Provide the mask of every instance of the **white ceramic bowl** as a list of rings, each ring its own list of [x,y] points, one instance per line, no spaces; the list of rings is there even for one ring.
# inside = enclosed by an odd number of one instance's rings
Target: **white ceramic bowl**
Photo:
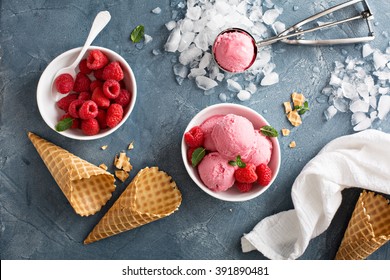
[[[56,106],[56,102],[51,87],[53,78],[59,69],[70,65],[76,58],[81,49],[81,47],[69,50],[63,53],[54,59],[45,69],[40,78],[37,88],[37,102],[40,113],[42,117],[49,127],[55,131],[55,127],[59,119],[64,113],[64,112]],[[90,50],[97,49],[102,51],[108,57],[110,61],[119,61],[122,67],[124,74],[124,82],[131,95],[131,100],[127,107],[124,110],[124,115],[122,120],[118,125],[113,128],[102,129],[98,134],[90,136],[84,135],[80,129],[69,129],[58,133],[67,137],[80,140],[91,140],[101,138],[112,133],[125,123],[132,111],[136,102],[137,92],[136,80],[133,72],[131,68],[124,58],[115,52],[111,50],[101,47],[91,46],[88,50],[83,58],[86,58]]]
[[[269,124],[259,113],[247,107],[241,105],[225,103],[211,106],[208,107],[199,112],[189,123],[183,135],[181,146],[182,157],[186,170],[192,179],[203,191],[212,196],[221,200],[237,202],[250,200],[262,194],[268,189],[275,179],[279,171],[281,158],[280,157],[280,148],[278,139],[275,137],[270,138],[273,145],[273,150],[270,162],[268,164],[273,173],[271,182],[268,186],[262,187],[255,185],[250,192],[242,193],[234,186],[223,192],[215,192],[206,187],[200,178],[196,168],[192,167],[187,158],[187,150],[188,148],[184,140],[184,134],[193,127],[199,125],[208,118],[214,115],[219,115],[234,114],[245,117],[253,124],[255,129],[258,129],[263,126]]]

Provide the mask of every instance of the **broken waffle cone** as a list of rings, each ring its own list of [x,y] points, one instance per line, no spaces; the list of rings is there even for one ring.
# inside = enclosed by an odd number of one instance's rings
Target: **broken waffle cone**
[[[302,106],[304,104],[305,98],[303,94],[298,93],[294,92],[291,96],[293,103],[294,106]]]
[[[302,120],[300,116],[296,110],[293,110],[288,113],[287,117],[291,124],[296,127],[297,126],[301,125],[302,124]]]
[[[135,228],[168,216],[178,209],[182,200],[181,194],[175,183],[169,175],[163,171],[159,171],[158,167],[146,167],[140,171],[131,182],[113,205],[89,234],[83,244],[88,244]]]
[[[390,238],[390,207],[389,202],[387,199],[380,195],[370,192],[363,191],[360,195],[342,241],[335,258],[337,260],[361,260],[366,258],[387,242]]]
[[[82,216],[88,216],[94,214],[100,210],[112,196],[112,193],[115,189],[115,179],[113,175],[102,169],[78,157],[64,149],[30,132],[29,131],[28,136],[31,141],[50,172],[58,185],[74,209],[76,213]]]

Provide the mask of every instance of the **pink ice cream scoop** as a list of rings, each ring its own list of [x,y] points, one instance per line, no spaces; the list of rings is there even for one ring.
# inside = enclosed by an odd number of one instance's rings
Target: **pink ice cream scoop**
[[[242,72],[248,69],[254,62],[256,58],[257,52],[257,48],[255,40],[246,32],[242,30],[236,28],[226,30],[218,35],[213,45],[212,49],[215,60],[220,67],[224,70],[230,72]]]
[[[211,136],[211,133],[215,125],[218,121],[224,117],[224,115],[213,115],[204,121],[200,126],[204,134],[204,142],[203,146],[206,150],[211,151],[216,151],[216,148],[213,140]]]
[[[247,163],[251,163],[255,165],[256,166],[260,165],[261,163],[268,164],[271,158],[273,148],[272,143],[269,139],[269,138],[263,135],[260,131],[256,130],[255,133],[255,144],[250,154],[245,158],[243,158],[243,161]]]
[[[234,175],[235,169],[233,166],[229,165],[228,161],[224,158],[217,152],[213,152],[206,155],[202,160],[198,166],[198,172],[201,179],[206,186],[210,189],[214,191],[225,191],[231,187],[232,187],[235,181]]]
[[[233,114],[226,115],[216,123],[212,131],[211,136],[214,142],[216,149],[222,156],[229,160],[234,160],[239,155],[243,158],[247,158],[252,151],[256,138],[254,128],[252,123],[247,119],[241,116]]]

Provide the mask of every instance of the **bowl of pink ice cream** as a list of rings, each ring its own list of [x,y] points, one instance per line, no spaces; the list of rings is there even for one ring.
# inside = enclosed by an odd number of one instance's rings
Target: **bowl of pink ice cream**
[[[280,147],[277,137],[265,136],[259,129],[270,125],[267,120],[254,110],[242,105],[234,104],[216,104],[208,107],[199,112],[189,123],[183,135],[181,147],[183,161],[186,169],[191,178],[203,191],[216,198],[227,201],[244,201],[252,199],[262,194],[271,186],[279,171],[280,163]],[[261,174],[257,171],[265,168],[268,170],[265,183],[261,184]],[[242,171],[248,173],[242,177]],[[237,176],[240,171],[241,177]]]

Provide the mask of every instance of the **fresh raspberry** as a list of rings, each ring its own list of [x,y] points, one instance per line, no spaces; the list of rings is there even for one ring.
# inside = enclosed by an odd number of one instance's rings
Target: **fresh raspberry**
[[[95,70],[103,68],[109,61],[109,60],[105,54],[99,50],[91,50],[87,58],[87,67],[90,69]]]
[[[71,102],[77,99],[78,99],[78,94],[74,93],[72,93],[62,98],[58,101],[57,102],[57,107],[65,111],[66,112],[68,112],[68,109]]]
[[[110,99],[114,99],[118,97],[120,93],[120,86],[118,82],[118,81],[111,79],[107,80],[106,80],[103,85],[103,92],[106,97]]]
[[[100,130],[98,122],[96,119],[89,119],[85,120],[82,120],[81,123],[81,128],[84,134],[89,136],[98,134]]]
[[[80,72],[85,74],[87,75],[91,73],[92,71],[89,67],[88,69],[87,63],[87,59],[82,59],[84,60],[81,60],[79,64],[79,68]]]
[[[256,166],[253,164],[249,163],[243,168],[239,168],[235,171],[234,176],[237,181],[241,183],[251,183],[255,182],[258,178],[257,174],[256,173]]]
[[[194,126],[194,127],[189,130],[189,131],[185,133],[184,138],[186,144],[190,147],[199,147],[203,145],[204,139],[204,133],[200,127],[198,126]]]
[[[188,147],[187,154],[187,158],[190,164],[191,163],[192,165],[192,156],[193,152],[198,148],[194,147],[190,147],[189,149]]]
[[[96,79],[99,80],[104,80],[103,78],[103,74],[104,68],[100,68],[102,69],[94,70],[93,74]]]
[[[79,118],[79,116],[78,112],[80,108],[85,101],[80,99],[75,99],[77,100],[72,101],[69,106],[68,111],[70,115],[74,118]]]
[[[59,120],[60,121],[66,118],[72,118],[73,120],[73,122],[71,128],[74,129],[79,128],[80,123],[80,119],[76,118],[74,118],[68,113],[64,114]]]
[[[110,101],[103,93],[102,89],[98,87],[93,92],[91,99],[93,101],[97,104],[99,108],[106,109],[110,106]]]
[[[92,92],[98,87],[102,88],[103,86],[103,82],[99,80],[93,80],[90,85],[90,91]]]
[[[103,79],[106,80],[113,79],[117,81],[119,81],[123,79],[124,78],[124,74],[119,62],[115,61],[110,63],[104,68],[103,73]]]
[[[260,164],[260,165],[256,167],[256,173],[258,177],[258,184],[261,186],[266,186],[271,182],[272,176],[272,170],[265,164]]]
[[[112,128],[116,126],[123,118],[123,109],[121,105],[117,104],[113,103],[115,104],[111,104],[107,111],[106,122],[108,127]]]
[[[62,74],[58,76],[55,81],[55,85],[56,89],[59,93],[64,94],[68,93],[73,89],[74,85],[74,81],[73,77],[69,74]]]
[[[106,111],[102,109],[100,109],[99,108],[98,113],[95,119],[98,121],[99,125],[100,128],[103,129],[107,128],[106,117]]]
[[[247,183],[237,182],[236,185],[239,191],[243,193],[248,192],[252,189],[253,185],[252,183]]]
[[[78,112],[79,116],[82,120],[91,119],[96,117],[98,113],[98,107],[97,105],[94,101],[90,100],[86,100],[81,106]]]
[[[121,89],[119,94],[117,98],[114,99],[114,102],[121,105],[122,107],[126,107],[130,102],[131,98],[131,95],[129,91],[125,89]]]
[[[84,100],[87,101],[85,100],[90,100],[91,98],[91,93],[89,92],[82,92],[78,95],[78,99]]]
[[[80,72],[76,75],[76,77],[75,82],[73,88],[74,91],[79,92],[89,91],[91,82],[88,76]]]

